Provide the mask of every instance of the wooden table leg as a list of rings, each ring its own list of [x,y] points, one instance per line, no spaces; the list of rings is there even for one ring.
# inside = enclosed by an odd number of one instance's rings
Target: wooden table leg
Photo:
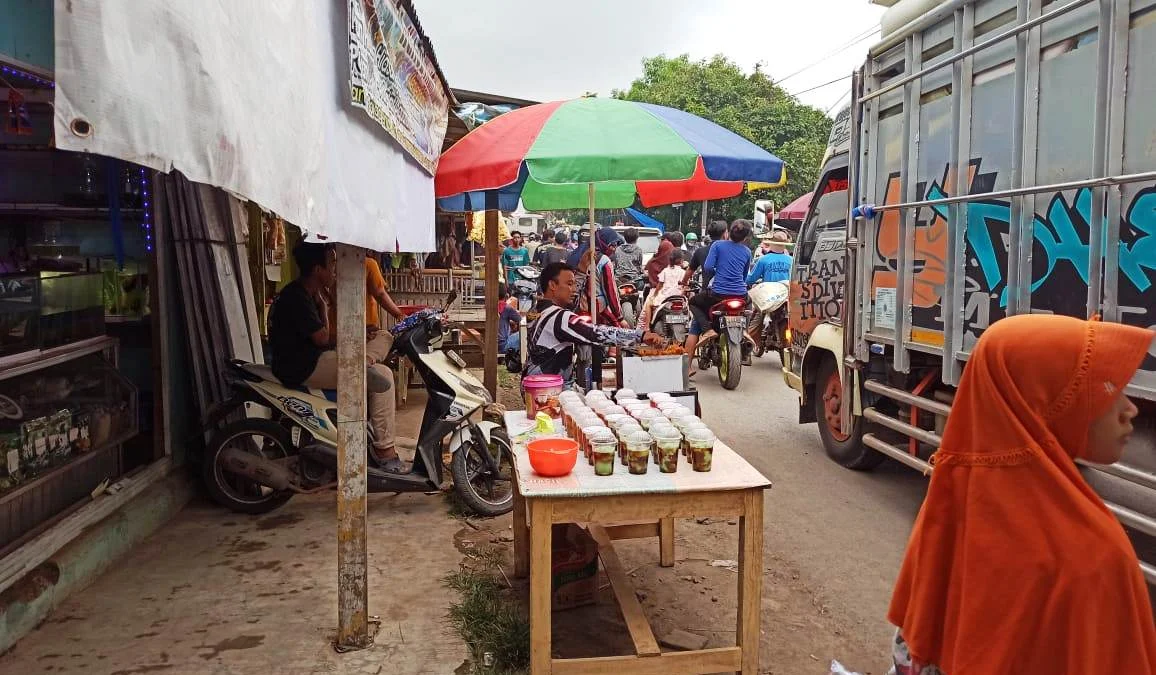
[[[674,548],[674,518],[662,518],[659,522],[660,562],[660,566],[665,567],[673,567],[675,563]]]
[[[760,488],[746,491],[744,498],[744,515],[740,517],[739,532],[738,573],[739,581],[737,623],[736,632],[738,645],[742,650],[742,675],[756,675],[758,668],[760,641],[760,617],[762,574],[763,536],[763,492]]]
[[[530,536],[527,524],[527,510],[526,502],[517,487],[517,481],[513,480],[513,528],[514,574],[515,578],[524,578],[530,574]]]
[[[552,519],[552,503],[545,499],[533,499],[529,501],[530,511],[530,548],[529,552],[530,584],[530,637],[531,641],[530,670],[531,675],[548,675],[551,671],[551,609],[552,589],[551,585]]]

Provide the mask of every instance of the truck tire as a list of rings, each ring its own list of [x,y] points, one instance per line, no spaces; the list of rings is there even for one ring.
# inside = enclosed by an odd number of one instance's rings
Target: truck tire
[[[865,446],[862,442],[864,422],[862,417],[852,417],[852,428],[845,431],[839,428],[839,420],[842,392],[841,379],[834,358],[824,358],[819,366],[814,388],[813,405],[821,439],[828,456],[843,467],[854,470],[865,471],[873,469],[884,459],[883,455]]]

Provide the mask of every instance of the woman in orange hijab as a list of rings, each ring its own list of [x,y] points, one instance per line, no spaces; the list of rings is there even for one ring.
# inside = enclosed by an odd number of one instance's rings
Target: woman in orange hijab
[[[1108,465],[1119,459],[1137,411],[1123,391],[1144,358],[1156,332],[1123,325],[1048,315],[1022,315],[995,322],[980,338],[965,369],[944,434],[927,495],[912,534],[887,616],[899,628],[894,649],[898,675],[1039,675],[1156,674],[1156,634],[1145,581],[1132,546],[1119,523],[1078,472],[1075,459]]]

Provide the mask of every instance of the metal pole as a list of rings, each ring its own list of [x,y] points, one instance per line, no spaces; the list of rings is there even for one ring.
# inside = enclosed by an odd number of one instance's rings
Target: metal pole
[[[498,241],[499,219],[497,191],[490,191],[486,193],[485,204],[486,208],[485,217],[484,249],[486,261],[485,266],[484,302],[485,312],[484,341],[483,351],[484,359],[484,385],[494,399],[497,400],[497,367],[498,349],[497,340],[499,315],[497,305],[501,254]]]
[[[591,253],[591,262],[588,268],[588,294],[590,305],[591,317],[594,323],[598,323],[597,297],[596,280],[597,254],[595,216],[595,183],[588,183],[588,214],[590,235],[589,246]]]
[[[708,213],[708,200],[702,200],[702,208],[700,220],[700,230],[699,234],[700,240],[704,237],[706,233]]]
[[[337,504],[338,534],[337,558],[338,566],[338,630],[336,644],[338,649],[359,649],[369,646],[367,599],[367,552],[366,529],[367,460],[366,405],[365,252],[362,248],[344,244],[337,244],[336,284],[336,339],[338,369],[337,406],[337,468],[338,491]]]

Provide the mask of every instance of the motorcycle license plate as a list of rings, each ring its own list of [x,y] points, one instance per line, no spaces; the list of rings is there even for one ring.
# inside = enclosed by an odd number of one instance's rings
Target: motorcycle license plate
[[[734,327],[738,327],[740,328],[745,327],[745,317],[737,316],[730,316],[726,317],[723,317],[723,326],[729,328]]]
[[[688,322],[688,317],[684,315],[667,315],[663,320],[668,324],[684,324]]]

